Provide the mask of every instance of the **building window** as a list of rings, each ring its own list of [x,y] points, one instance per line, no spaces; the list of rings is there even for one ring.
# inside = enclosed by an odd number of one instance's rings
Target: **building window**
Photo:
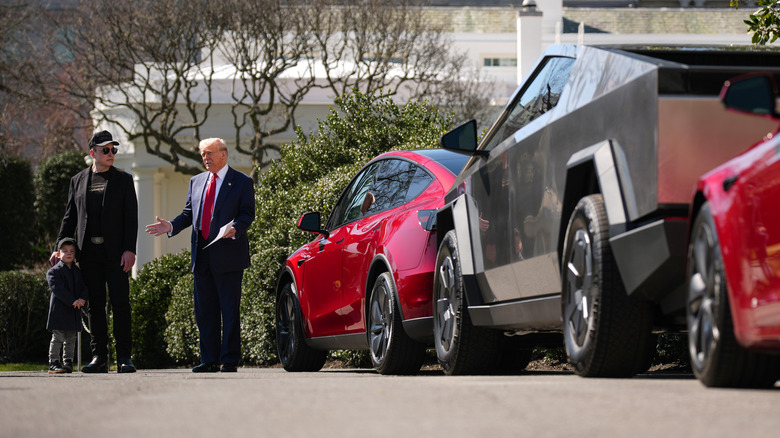
[[[486,57],[483,62],[483,66],[488,67],[517,67],[517,58],[515,57],[509,58],[511,57]]]
[[[401,54],[396,53],[388,57],[388,54],[378,55],[375,53],[369,53],[364,55],[361,59],[361,61],[368,63],[380,62],[381,61],[391,64],[403,64],[405,61],[405,57]]]

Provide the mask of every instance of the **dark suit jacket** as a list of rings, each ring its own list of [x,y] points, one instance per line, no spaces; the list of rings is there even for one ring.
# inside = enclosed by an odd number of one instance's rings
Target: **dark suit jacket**
[[[209,243],[213,240],[222,226],[233,220],[236,231],[235,239],[222,239],[204,250],[209,252],[210,270],[216,273],[231,272],[246,269],[250,262],[248,238],[246,232],[254,218],[254,183],[249,176],[229,167],[216,199],[210,230]],[[197,247],[202,201],[209,172],[204,172],[191,178],[185,207],[180,215],[171,221],[172,226],[171,237],[192,225],[191,243],[192,261],[191,268],[194,272],[197,255]]]
[[[108,170],[111,174],[103,197],[102,219],[103,223],[111,225],[103,227],[104,241],[107,255],[110,260],[120,260],[124,251],[130,251],[136,253],[138,222],[138,212],[137,199],[133,179],[131,175],[112,166]],[[61,225],[57,241],[65,237],[75,237],[79,249],[83,248],[87,219],[87,209],[86,202],[91,166],[78,173],[71,179],[66,210]]]
[[[82,276],[79,268],[74,265],[70,270],[64,262],[60,261],[47,271],[46,277],[51,293],[48,317],[46,328],[50,330],[59,330],[82,331],[81,310],[73,308],[73,302],[80,298],[88,300],[88,290]]]

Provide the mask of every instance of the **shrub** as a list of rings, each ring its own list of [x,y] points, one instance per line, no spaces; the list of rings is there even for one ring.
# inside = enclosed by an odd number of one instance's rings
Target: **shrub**
[[[48,357],[48,342],[51,334],[45,329],[48,315],[49,290],[45,275],[38,273],[32,273],[17,271],[0,272],[0,361],[5,362],[46,362]]]
[[[264,364],[276,360],[274,324],[275,289],[278,275],[286,257],[312,236],[296,228],[297,217],[306,211],[321,211],[324,218],[354,174],[373,157],[390,150],[431,148],[448,128],[450,120],[440,114],[437,109],[423,102],[410,102],[402,106],[397,105],[388,97],[377,98],[357,93],[338,100],[326,119],[320,121],[317,133],[309,137],[299,130],[297,140],[281,148],[281,161],[274,163],[260,175],[256,190],[256,217],[249,231],[252,264],[245,274],[242,301],[242,338],[244,362],[248,364]],[[352,364],[366,362],[363,353],[350,355],[345,353],[343,359]]]
[[[276,273],[270,275],[274,268],[279,269],[275,262],[280,257],[284,257],[284,250],[280,248],[273,248],[253,253],[250,267],[245,271],[242,288],[241,307],[241,332],[242,356],[244,364],[261,365],[270,365],[277,362],[274,318],[275,304],[275,297],[268,291],[272,290],[277,278]]]
[[[172,291],[171,299],[165,317],[167,324],[164,334],[164,339],[167,345],[167,353],[178,365],[189,365],[199,363],[199,334],[194,315],[194,291],[193,273],[188,273],[178,279]]]
[[[680,368],[690,368],[690,357],[688,347],[688,333],[662,333],[657,336],[657,353],[653,360],[653,365],[666,364],[674,365]]]
[[[34,209],[38,230],[37,249],[47,259],[54,246],[66,207],[70,181],[74,175],[86,167],[84,151],[71,150],[50,157],[42,161],[36,169],[33,181],[35,193]]]
[[[186,251],[181,253],[166,255],[155,259],[143,266],[139,271],[136,279],[132,280],[130,286],[130,295],[132,316],[133,350],[133,361],[140,367],[148,368],[165,367],[173,364],[174,360],[168,353],[164,334],[167,325],[166,316],[171,300],[172,291],[182,277],[187,275],[190,270],[190,252]]]
[[[10,270],[16,267],[31,266],[30,259],[32,252],[32,243],[35,239],[36,233],[35,227],[31,225],[33,217],[33,202],[32,175],[30,164],[20,157],[0,155],[0,213],[0,230],[4,231],[4,243],[6,250],[0,252],[0,271]]]

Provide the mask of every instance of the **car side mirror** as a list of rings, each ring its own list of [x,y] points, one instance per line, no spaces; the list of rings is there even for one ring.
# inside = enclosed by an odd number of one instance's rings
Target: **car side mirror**
[[[325,230],[321,229],[321,221],[319,212],[310,212],[302,215],[299,219],[297,226],[300,230],[317,234],[323,234],[327,237],[329,233]]]
[[[483,156],[489,153],[478,149],[476,120],[472,119],[458,126],[441,136],[440,141],[441,147],[455,152],[471,155],[476,155]]]
[[[774,78],[770,73],[754,73],[737,77],[726,81],[721,91],[720,98],[727,109],[743,113],[767,116],[776,119],[780,118],[776,110],[776,100],[778,96],[778,90]]]

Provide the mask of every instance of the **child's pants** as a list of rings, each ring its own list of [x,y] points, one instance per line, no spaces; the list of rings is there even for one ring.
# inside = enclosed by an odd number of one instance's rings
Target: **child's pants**
[[[49,363],[59,362],[60,358],[60,351],[62,351],[62,356],[63,362],[73,362],[74,355],[76,347],[77,331],[71,330],[52,330],[52,338],[50,343],[49,356]]]

